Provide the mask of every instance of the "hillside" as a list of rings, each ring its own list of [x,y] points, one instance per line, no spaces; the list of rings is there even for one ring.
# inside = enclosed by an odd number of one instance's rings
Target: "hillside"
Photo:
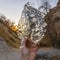
[[[3,23],[1,19],[0,22],[0,37],[2,37],[7,43],[9,45],[13,47],[18,48],[20,47],[20,43],[18,38],[15,32],[10,29],[9,26],[5,25],[4,22]]]

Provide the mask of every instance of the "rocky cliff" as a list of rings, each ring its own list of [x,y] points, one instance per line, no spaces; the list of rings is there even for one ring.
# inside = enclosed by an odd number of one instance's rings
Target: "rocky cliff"
[[[42,43],[45,41],[47,43],[41,44],[44,45],[45,44],[47,46],[51,46],[56,48],[60,48],[60,0],[59,1],[57,4],[57,6],[50,10],[50,12],[46,15],[45,20],[47,24],[47,28],[46,26],[47,30],[46,34],[44,38],[46,38],[46,41],[44,40],[42,40],[43,42]]]

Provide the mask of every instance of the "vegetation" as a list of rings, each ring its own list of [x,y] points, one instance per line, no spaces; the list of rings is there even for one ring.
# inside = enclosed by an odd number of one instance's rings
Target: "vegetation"
[[[9,27],[12,25],[13,25],[10,21],[10,19],[9,21],[6,17],[2,16],[0,18],[0,37],[4,38],[8,45],[9,45],[16,48],[20,48],[20,41],[19,43],[20,39],[18,38],[17,37],[16,32]],[[12,24],[10,25],[8,24]]]

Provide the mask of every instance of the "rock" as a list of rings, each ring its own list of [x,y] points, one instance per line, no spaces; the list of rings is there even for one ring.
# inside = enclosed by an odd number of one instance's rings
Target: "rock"
[[[59,49],[51,48],[41,48],[37,51],[36,58],[34,59],[38,60],[39,59],[44,60],[42,59],[47,60],[55,60],[53,59],[58,60],[59,59],[60,60],[59,55],[60,57],[60,50]]]
[[[5,40],[0,37],[0,60],[20,60],[21,53],[20,55],[20,49],[18,49],[12,48],[12,47],[7,45],[5,41]]]
[[[46,39],[41,40],[41,45],[45,46],[43,45],[48,46],[50,46],[51,48],[51,46],[56,48],[60,48],[60,0],[59,1],[57,5],[57,6],[50,10],[50,12],[45,16],[45,20],[47,24],[46,30],[47,28],[47,30],[44,38]],[[45,42],[45,43],[44,44],[44,42]]]

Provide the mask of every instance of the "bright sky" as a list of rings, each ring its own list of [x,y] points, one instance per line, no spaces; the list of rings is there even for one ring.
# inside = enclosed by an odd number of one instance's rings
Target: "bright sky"
[[[14,21],[15,21],[16,25],[17,24],[19,19],[20,19],[21,13],[23,9],[25,3],[29,2],[28,1],[32,3],[35,3],[35,5],[33,6],[38,7],[38,0],[0,0],[0,13],[4,14],[6,17]],[[58,0],[50,0],[51,5],[56,6]],[[40,4],[42,2],[39,0]]]

